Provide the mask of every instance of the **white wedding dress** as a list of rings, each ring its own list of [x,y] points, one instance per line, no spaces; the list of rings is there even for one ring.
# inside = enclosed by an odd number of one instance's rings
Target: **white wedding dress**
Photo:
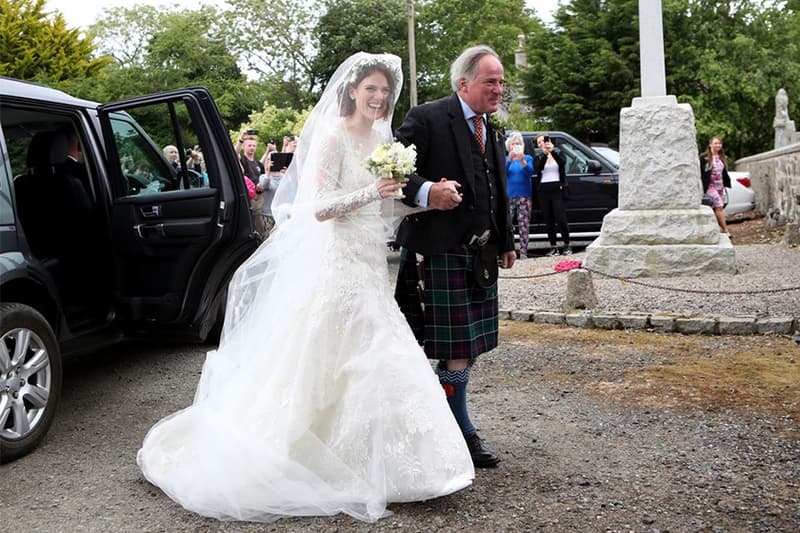
[[[363,163],[378,139],[357,143],[336,129],[322,136],[321,162],[313,204],[316,216],[334,217],[324,222],[300,220],[309,215],[293,214],[238,272],[232,285],[244,286],[239,295],[229,298],[224,335],[219,349],[208,353],[193,405],[158,422],[148,433],[136,459],[146,478],[186,508],[202,515],[224,519],[270,521],[285,516],[348,514],[360,520],[373,521],[387,515],[387,503],[426,500],[451,493],[468,486],[475,475],[470,455],[435,374],[395,302],[389,277],[381,212],[382,201]],[[321,233],[322,237],[298,238],[297,233]]]

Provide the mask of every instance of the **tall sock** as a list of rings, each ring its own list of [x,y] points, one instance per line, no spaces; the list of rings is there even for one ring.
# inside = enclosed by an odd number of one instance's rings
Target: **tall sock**
[[[466,437],[476,433],[476,429],[472,424],[468,414],[466,402],[466,387],[468,383],[470,372],[469,368],[456,371],[446,370],[441,363],[436,367],[436,372],[445,391],[448,402],[452,412],[462,432]]]

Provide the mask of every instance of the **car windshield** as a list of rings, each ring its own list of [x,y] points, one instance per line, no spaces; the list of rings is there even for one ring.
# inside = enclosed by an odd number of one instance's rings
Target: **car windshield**
[[[618,151],[608,147],[602,146],[593,146],[591,147],[603,157],[610,162],[617,168],[619,168],[620,160],[620,156]]]

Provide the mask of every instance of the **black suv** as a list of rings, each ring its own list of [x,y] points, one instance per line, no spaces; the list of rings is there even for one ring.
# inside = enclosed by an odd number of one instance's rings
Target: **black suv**
[[[618,205],[618,186],[619,174],[617,166],[590,147],[567,133],[559,131],[540,132],[550,136],[555,147],[559,149],[566,158],[566,171],[570,194],[566,206],[570,235],[573,240],[598,237],[601,229],[604,216]],[[530,219],[530,240],[546,240],[547,237],[536,195],[533,196],[533,208]],[[539,132],[519,132],[523,135],[525,153],[534,157],[541,152],[534,141]]]
[[[234,271],[258,246],[242,172],[226,128],[208,91],[202,88],[178,90],[105,105],[77,99],[62,92],[31,83],[0,77],[0,463],[29,453],[45,435],[51,423],[62,388],[61,359],[64,355],[95,350],[125,338],[140,337],[204,341],[218,336],[224,314],[227,284]],[[170,162],[162,153],[168,144],[184,155],[188,147],[197,147],[204,153],[205,167],[190,167],[186,156]]]

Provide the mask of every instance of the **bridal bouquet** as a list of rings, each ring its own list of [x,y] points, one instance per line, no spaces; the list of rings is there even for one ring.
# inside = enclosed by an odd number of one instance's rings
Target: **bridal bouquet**
[[[373,174],[380,177],[386,177],[390,176],[399,181],[402,181],[406,175],[412,173],[415,169],[416,156],[417,156],[415,145],[412,144],[406,147],[401,142],[394,142],[377,146],[371,155],[367,158],[366,163],[368,170]]]

